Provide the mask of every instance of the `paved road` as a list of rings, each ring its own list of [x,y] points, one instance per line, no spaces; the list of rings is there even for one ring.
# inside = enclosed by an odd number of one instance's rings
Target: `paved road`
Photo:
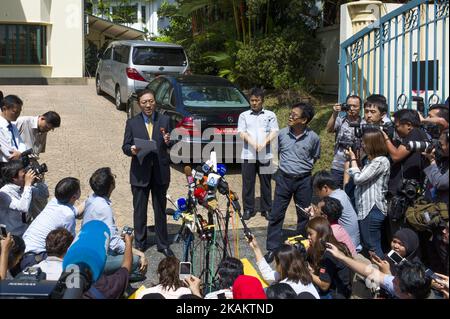
[[[126,113],[115,109],[112,99],[96,95],[94,84],[91,80],[87,86],[0,86],[0,90],[6,95],[15,94],[22,98],[24,104],[22,115],[38,115],[50,110],[58,112],[62,118],[62,126],[49,134],[46,153],[41,154],[41,163],[47,163],[49,170],[46,177],[52,197],[57,182],[64,177],[71,176],[81,179],[82,199],[86,198],[91,192],[89,185],[89,177],[97,168],[109,166],[117,177],[116,186],[111,199],[118,226],[132,225],[132,203],[131,190],[128,182],[130,159],[122,153],[121,148],[126,118]],[[186,195],[185,178],[182,165],[174,165],[171,170],[172,181],[168,192],[174,200]],[[265,229],[268,222],[258,214],[247,223],[257,234],[261,247],[265,247]],[[148,273],[148,280],[156,282],[155,272],[162,255],[156,252],[155,246],[147,251],[150,262]],[[227,178],[231,189],[241,192],[241,182],[240,169],[239,165],[230,166]],[[294,224],[296,220],[293,203],[289,207],[285,224]],[[169,233],[174,234],[178,231],[180,222],[175,222],[169,216]],[[241,248],[240,257],[250,257],[245,241],[241,238],[240,244]],[[174,244],[173,248],[176,252],[181,259],[182,244]],[[148,217],[148,225],[153,225],[153,211],[149,208]],[[259,184],[257,184],[255,196],[259,196]],[[225,201],[221,200],[220,207],[226,208]]]

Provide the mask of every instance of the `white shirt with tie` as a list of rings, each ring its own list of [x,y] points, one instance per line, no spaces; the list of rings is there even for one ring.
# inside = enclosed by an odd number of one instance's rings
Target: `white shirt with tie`
[[[11,154],[14,150],[18,150],[19,152],[23,152],[26,150],[26,146],[22,139],[18,130],[16,126],[10,122],[9,122],[2,116],[0,116],[0,162],[8,162]]]

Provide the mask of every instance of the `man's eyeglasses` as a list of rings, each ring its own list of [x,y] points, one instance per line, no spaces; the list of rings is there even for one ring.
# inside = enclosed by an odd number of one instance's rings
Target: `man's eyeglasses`
[[[302,118],[296,114],[291,113],[290,115],[289,113],[289,118],[291,118],[295,120]]]

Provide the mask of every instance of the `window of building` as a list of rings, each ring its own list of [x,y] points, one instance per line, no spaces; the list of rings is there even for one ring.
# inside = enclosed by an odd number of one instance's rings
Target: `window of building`
[[[0,64],[28,64],[45,65],[47,64],[46,55],[46,26],[36,25],[0,24]]]
[[[147,23],[146,22],[146,6],[141,6],[141,19],[143,24]]]

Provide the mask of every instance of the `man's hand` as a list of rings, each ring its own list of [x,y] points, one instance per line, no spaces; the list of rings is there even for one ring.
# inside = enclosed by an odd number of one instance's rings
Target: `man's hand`
[[[390,264],[385,260],[383,260],[374,253],[370,254],[370,259],[373,264],[377,265],[380,271],[385,274],[389,275],[391,274],[390,269]]]
[[[30,186],[32,185],[34,181],[37,177],[35,173],[32,169],[29,169],[25,174],[25,182],[24,186]]]
[[[9,155],[8,160],[19,160],[21,157],[21,152],[20,152],[17,150],[12,150],[14,151],[9,151],[10,153],[10,157]]]
[[[423,156],[429,160],[430,164],[434,162],[435,162],[435,149],[433,149],[430,153],[424,152],[421,153]]]
[[[83,216],[85,208],[85,205],[86,201],[82,201],[77,205],[75,205],[75,207],[77,211],[78,212],[76,217],[77,219],[81,219]]]
[[[350,158],[351,161],[356,160],[356,156],[351,148],[347,148],[349,149],[344,150],[344,153],[346,157]]]
[[[165,133],[163,136],[164,143],[167,145],[169,145],[170,141],[170,135],[169,133]]]
[[[6,237],[0,239],[0,241],[1,253],[7,255],[12,247],[14,243],[13,237],[12,237],[11,233],[8,233]]]
[[[145,255],[141,256],[140,257],[140,264],[139,271],[143,274],[145,274],[147,272],[148,264],[148,260]]]
[[[341,104],[337,103],[333,105],[333,111],[337,113],[341,112]]]
[[[140,148],[139,148],[134,145],[131,146],[131,151],[132,155],[136,156],[140,150]]]
[[[263,150],[266,146],[265,144],[257,144],[255,150],[256,148],[256,152],[258,152],[258,153]]]
[[[201,291],[201,280],[198,278],[192,275],[188,276],[190,277],[185,278],[185,280],[184,281],[193,294],[197,296],[202,298]]]
[[[330,243],[327,243],[327,247],[326,250],[330,252],[333,256],[340,260],[346,257],[344,253],[343,253],[334,245]]]

